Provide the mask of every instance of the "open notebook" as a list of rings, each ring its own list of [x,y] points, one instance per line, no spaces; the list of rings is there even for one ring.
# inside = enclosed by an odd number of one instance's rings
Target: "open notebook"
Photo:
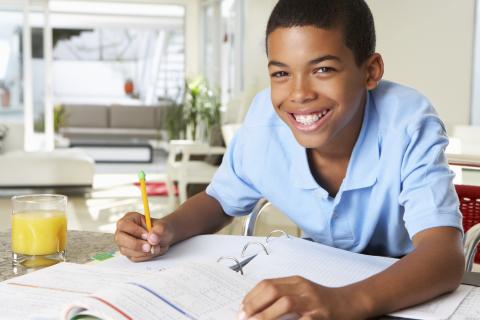
[[[210,235],[195,237],[176,246],[162,259],[146,263],[133,263],[120,257],[94,265],[79,265],[64,263],[2,283],[0,287],[0,297],[3,287],[30,289],[34,287],[56,293],[66,292],[76,297],[49,307],[49,314],[63,310],[63,319],[73,319],[80,314],[88,314],[107,319],[158,319],[160,314],[162,319],[236,319],[240,303],[245,294],[261,279],[296,275],[300,275],[325,286],[341,286],[364,279],[383,270],[394,263],[396,259],[362,255],[329,247],[302,239],[281,237],[272,239],[268,243],[261,238]],[[395,316],[419,319],[447,319],[469,292],[470,287],[461,286],[457,291],[420,306],[397,312]],[[244,275],[235,272],[225,264],[229,259],[216,262],[220,256],[234,256],[239,263],[251,260],[242,267]],[[249,241],[250,243],[244,251],[245,258],[241,258],[241,252]],[[231,267],[237,268],[236,261]]]

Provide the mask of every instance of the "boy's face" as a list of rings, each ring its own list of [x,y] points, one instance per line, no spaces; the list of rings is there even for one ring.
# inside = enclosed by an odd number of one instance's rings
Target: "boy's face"
[[[376,86],[376,82],[370,82],[371,69],[368,60],[360,66],[356,64],[353,53],[344,43],[343,36],[341,30],[335,29],[326,30],[311,26],[303,27],[279,28],[268,35],[268,46],[269,72],[271,80],[272,100],[273,105],[280,118],[289,126],[298,142],[304,147],[316,149],[320,151],[332,151],[336,148],[357,138],[362,121],[363,112],[366,96],[366,89],[370,89]]]

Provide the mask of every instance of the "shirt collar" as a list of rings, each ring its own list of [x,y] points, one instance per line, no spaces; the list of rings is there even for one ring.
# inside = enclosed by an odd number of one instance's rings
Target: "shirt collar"
[[[341,188],[343,191],[363,188],[371,186],[377,181],[379,153],[378,116],[375,109],[373,100],[369,91],[367,98],[362,126],[359,136],[352,152],[348,167],[346,176]],[[291,178],[295,187],[306,189],[316,189],[320,188],[324,196],[328,196],[327,191],[320,187],[311,173],[308,161],[306,148],[302,146],[293,138],[292,148],[294,152],[293,161],[290,171]]]
[[[369,90],[367,97],[362,128],[352,153],[347,170],[346,176],[342,187],[343,191],[369,187],[376,183],[379,169],[378,166],[380,155],[379,144],[378,115],[375,108],[373,99]]]

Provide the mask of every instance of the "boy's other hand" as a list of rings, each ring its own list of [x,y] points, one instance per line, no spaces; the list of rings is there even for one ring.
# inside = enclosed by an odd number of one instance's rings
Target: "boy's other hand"
[[[341,288],[331,288],[319,285],[304,278],[299,276],[294,276],[290,277],[264,280],[257,284],[245,297],[242,304],[242,309],[237,320],[242,320],[253,319],[257,320],[284,319],[298,319],[302,320],[325,319],[360,319],[363,317],[352,307],[352,303],[344,293]]]
[[[160,219],[152,219],[152,229],[149,234],[146,229],[145,218],[142,214],[135,212],[129,212],[117,222],[117,227],[114,239],[121,253],[127,257],[132,261],[137,262],[149,260],[166,252],[172,243],[173,237],[173,230],[169,224]]]

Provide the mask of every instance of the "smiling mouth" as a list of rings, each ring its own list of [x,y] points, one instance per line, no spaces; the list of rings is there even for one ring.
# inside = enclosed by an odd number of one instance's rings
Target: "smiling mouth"
[[[330,109],[329,109],[322,110],[324,111],[308,114],[296,114],[292,113],[290,114],[295,121],[299,124],[303,126],[311,126],[318,122],[327,115],[330,111]]]

